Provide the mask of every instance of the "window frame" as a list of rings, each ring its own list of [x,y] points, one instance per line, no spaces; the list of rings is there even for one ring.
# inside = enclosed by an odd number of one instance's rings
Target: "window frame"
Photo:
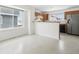
[[[18,7],[15,7],[15,6],[4,6],[4,5],[0,5],[1,7],[7,7],[8,8],[16,9],[20,11],[23,11],[23,14],[22,15],[23,17],[22,17],[22,25],[21,26],[17,26],[16,27],[13,24],[12,27],[8,27],[8,28],[0,28],[0,30],[10,30],[10,29],[18,29],[18,28],[23,28],[24,27],[24,9]],[[0,16],[2,15],[0,14]],[[14,18],[14,16],[12,16]],[[14,20],[11,20],[14,21]],[[2,11],[0,10],[0,11]],[[1,13],[1,12],[0,12]],[[18,16],[17,16],[18,17]],[[2,21],[3,21],[3,20]],[[13,22],[12,23],[13,23]],[[0,26],[1,26],[1,25]]]

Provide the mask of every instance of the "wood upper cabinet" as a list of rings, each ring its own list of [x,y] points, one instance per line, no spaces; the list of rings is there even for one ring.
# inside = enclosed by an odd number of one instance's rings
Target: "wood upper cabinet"
[[[48,20],[48,14],[43,14],[43,20]]]
[[[68,11],[64,13],[68,14],[79,14],[79,10],[74,10],[76,11]]]
[[[41,13],[35,12],[35,16],[39,16],[39,15],[43,17],[42,21],[47,21],[48,19],[48,14],[44,13]]]
[[[68,11],[64,12],[65,16],[65,20],[66,19],[66,15],[71,14],[79,14],[79,10],[76,10],[72,11]]]
[[[37,12],[36,13],[35,11],[35,16],[37,16],[41,14]]]

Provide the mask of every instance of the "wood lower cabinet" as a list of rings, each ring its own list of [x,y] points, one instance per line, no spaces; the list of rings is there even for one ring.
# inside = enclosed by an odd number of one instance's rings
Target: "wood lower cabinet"
[[[65,33],[66,33],[66,24],[60,24],[60,32]]]

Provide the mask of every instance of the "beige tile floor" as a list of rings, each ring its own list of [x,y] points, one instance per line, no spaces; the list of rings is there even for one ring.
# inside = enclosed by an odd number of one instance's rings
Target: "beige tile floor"
[[[36,35],[32,35],[28,36],[27,35],[25,36],[19,37],[12,39],[7,40],[2,42],[0,42],[0,55],[1,53],[4,54],[21,54],[19,53],[26,54],[65,54],[63,53],[72,54],[78,54],[79,52],[79,36],[77,36],[66,34],[61,33],[61,40],[58,40],[46,37]]]

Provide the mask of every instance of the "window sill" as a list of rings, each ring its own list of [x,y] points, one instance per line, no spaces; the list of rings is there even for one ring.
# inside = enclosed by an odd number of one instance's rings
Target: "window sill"
[[[18,29],[25,28],[22,26],[18,27],[14,27],[6,28],[0,28],[0,31],[11,30]]]

